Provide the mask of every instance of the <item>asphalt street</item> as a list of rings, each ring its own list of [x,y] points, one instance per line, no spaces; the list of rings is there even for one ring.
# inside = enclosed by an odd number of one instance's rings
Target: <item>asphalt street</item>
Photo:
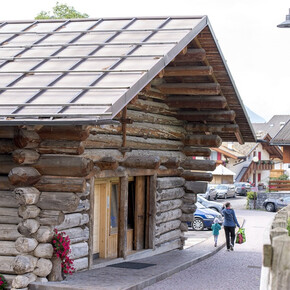
[[[176,289],[220,290],[218,289],[229,290],[259,290],[262,259],[263,234],[266,227],[268,227],[275,214],[259,210],[258,211],[246,210],[245,205],[246,201],[245,197],[239,197],[235,199],[228,199],[232,204],[237,216],[245,219],[244,225],[246,232],[247,242],[241,245],[237,244],[233,252],[227,252],[225,248],[211,257],[188,268],[168,278],[150,286],[144,289],[150,290],[157,289],[161,290]],[[200,236],[200,240],[212,235],[211,231],[206,230],[202,232],[189,231],[189,236],[192,235],[196,237]],[[223,204],[226,200],[217,200]],[[220,234],[224,234],[222,229]]]

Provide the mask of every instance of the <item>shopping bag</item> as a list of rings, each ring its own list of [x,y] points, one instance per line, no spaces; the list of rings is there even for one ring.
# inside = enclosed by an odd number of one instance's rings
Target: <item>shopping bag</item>
[[[244,230],[244,228],[240,228],[237,233],[236,238],[236,243],[241,244],[245,242],[246,242],[245,228]]]

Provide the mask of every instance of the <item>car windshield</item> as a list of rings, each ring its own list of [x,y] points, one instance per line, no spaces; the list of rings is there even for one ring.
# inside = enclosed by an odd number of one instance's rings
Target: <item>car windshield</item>
[[[223,185],[219,185],[218,184],[217,189],[225,189],[226,191],[227,187],[228,186]]]
[[[205,209],[206,207],[201,204],[202,203],[196,202],[196,205],[198,209]]]

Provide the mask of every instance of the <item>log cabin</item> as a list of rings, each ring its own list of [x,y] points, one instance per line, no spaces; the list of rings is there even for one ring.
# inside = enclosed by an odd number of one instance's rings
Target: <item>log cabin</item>
[[[206,172],[216,169],[215,160],[193,160],[194,156],[210,157],[211,147],[219,147],[223,141],[240,142],[255,142],[255,137],[244,106],[207,17],[207,16],[192,17],[118,18],[106,19],[11,21],[1,23],[0,73],[1,77],[0,95],[0,273],[5,273],[14,288],[24,288],[30,282],[47,277],[51,278],[52,261],[51,240],[54,227],[65,232],[71,239],[71,254],[77,270],[91,269],[103,261],[143,254],[154,255],[167,251],[183,248],[188,221],[192,221],[197,193],[205,191],[212,175]]]

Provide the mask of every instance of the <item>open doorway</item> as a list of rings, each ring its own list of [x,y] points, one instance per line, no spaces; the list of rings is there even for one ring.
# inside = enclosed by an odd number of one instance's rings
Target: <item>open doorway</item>
[[[95,184],[94,207],[93,242],[93,259],[99,258],[104,259],[121,257],[145,249],[149,248],[150,198],[150,176],[138,176],[136,177],[131,177],[127,179],[127,186],[121,186],[119,178],[96,180]],[[126,196],[124,204],[120,204],[122,196]],[[124,224],[124,231],[120,230],[120,224]],[[123,252],[118,249],[124,246],[125,243],[125,249]],[[121,188],[126,188],[128,192],[122,192]]]

